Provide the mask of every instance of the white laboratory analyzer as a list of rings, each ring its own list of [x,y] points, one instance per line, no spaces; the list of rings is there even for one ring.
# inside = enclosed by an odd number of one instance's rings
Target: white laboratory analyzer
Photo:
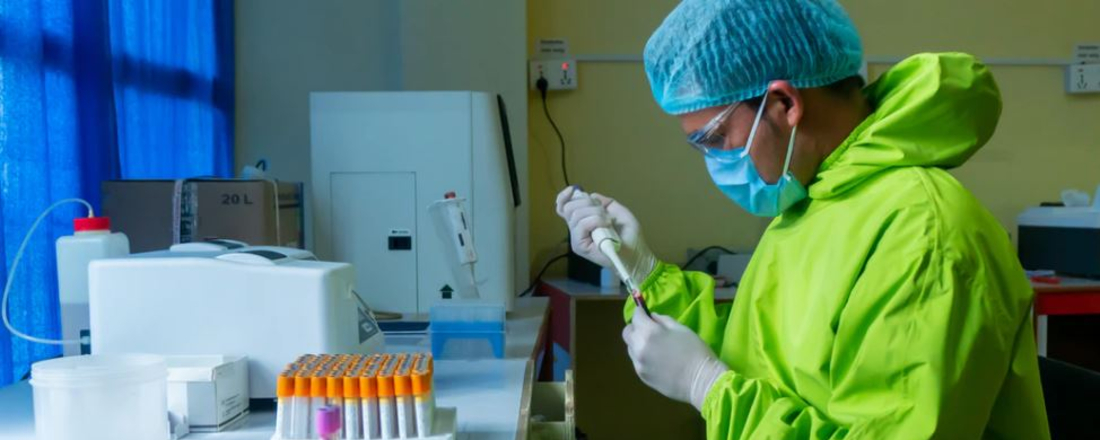
[[[248,356],[250,398],[274,398],[278,374],[287,363],[303,353],[371,353],[381,351],[385,341],[370,308],[356,292],[354,270],[351,264],[319,261],[309,252],[302,249],[258,246],[206,251],[182,249],[136,254],[128,257],[93,261],[89,267],[89,281],[91,350],[93,354],[146,353],[164,355],[223,355]]]
[[[311,94],[311,144],[315,247],[319,257],[352,263],[356,269],[356,286],[375,310],[405,313],[425,313],[442,300],[477,296],[511,310],[516,293],[514,251],[515,211],[520,201],[506,117],[501,99],[494,94],[465,91],[441,92],[317,92]],[[433,222],[442,217],[458,220],[448,230],[468,229],[450,240],[440,237]],[[466,246],[468,238],[477,246]]]

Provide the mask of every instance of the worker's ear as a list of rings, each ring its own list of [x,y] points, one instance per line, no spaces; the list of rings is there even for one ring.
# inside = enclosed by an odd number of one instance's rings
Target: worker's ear
[[[768,97],[769,101],[767,104],[776,114],[770,115],[775,118],[785,120],[790,127],[797,126],[801,120],[804,109],[804,104],[802,96],[798,90],[787,81],[780,80],[771,82],[768,88]]]

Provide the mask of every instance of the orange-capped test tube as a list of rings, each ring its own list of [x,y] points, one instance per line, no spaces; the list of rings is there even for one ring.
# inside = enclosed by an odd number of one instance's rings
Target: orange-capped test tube
[[[326,395],[329,405],[341,405],[343,398],[343,373],[340,371],[331,371],[326,374]]]
[[[413,397],[412,390],[412,376],[413,365],[418,355],[410,354],[401,360],[394,373],[394,390],[398,430],[400,438],[413,438],[418,436],[416,429]]]
[[[434,418],[435,406],[433,388],[432,358],[430,354],[420,354],[414,362],[411,378],[412,390],[414,401],[417,431],[420,436],[425,437],[431,435]]]
[[[344,420],[343,424],[344,434],[344,439],[349,439],[356,440],[363,439],[361,421],[360,408],[361,400],[359,388],[360,382],[361,367],[354,366],[346,370],[341,378],[343,382],[343,414]]]
[[[291,438],[305,438],[309,435],[310,417],[310,372],[300,368],[295,374],[294,379],[294,394],[291,405]]]
[[[292,423],[290,419],[292,414],[291,401],[294,395],[294,378],[291,371],[284,371],[277,379],[276,395],[277,399],[276,424],[275,430],[278,436],[282,438],[291,438],[290,427]]]
[[[339,408],[343,411],[343,381],[341,369],[343,365],[337,364],[330,370],[324,373],[324,378],[326,382],[326,396],[327,404]],[[343,423],[340,429],[335,434],[337,439],[343,438]]]
[[[378,357],[364,369],[360,375],[360,393],[362,405],[361,410],[363,433],[363,439],[377,439],[381,438],[381,429],[379,417],[379,402],[377,377],[380,371],[390,359],[390,355],[382,355]]]
[[[398,368],[408,355],[403,354],[399,354],[387,360],[379,371],[377,377],[379,416],[379,423],[383,440],[397,438],[398,434],[394,382],[394,377]]]

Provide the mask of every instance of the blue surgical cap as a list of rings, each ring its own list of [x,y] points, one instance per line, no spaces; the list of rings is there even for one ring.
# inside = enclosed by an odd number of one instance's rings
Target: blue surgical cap
[[[663,110],[671,114],[683,114],[710,107],[726,105],[762,95],[772,80],[787,80],[796,88],[821,87],[858,74],[862,60],[861,42],[854,25],[841,6],[832,0],[685,0],[674,9],[650,38],[644,52],[645,67],[655,99]]]

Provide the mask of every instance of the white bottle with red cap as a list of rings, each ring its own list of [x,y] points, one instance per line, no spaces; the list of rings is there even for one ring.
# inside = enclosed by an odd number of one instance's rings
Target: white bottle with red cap
[[[130,255],[129,239],[123,232],[110,232],[110,222],[108,217],[87,217],[74,219],[74,235],[60,237],[56,243],[57,267],[62,327],[62,339],[82,339],[89,327],[88,265],[92,260]],[[84,344],[78,345],[69,344],[64,347],[64,356],[79,355]]]

